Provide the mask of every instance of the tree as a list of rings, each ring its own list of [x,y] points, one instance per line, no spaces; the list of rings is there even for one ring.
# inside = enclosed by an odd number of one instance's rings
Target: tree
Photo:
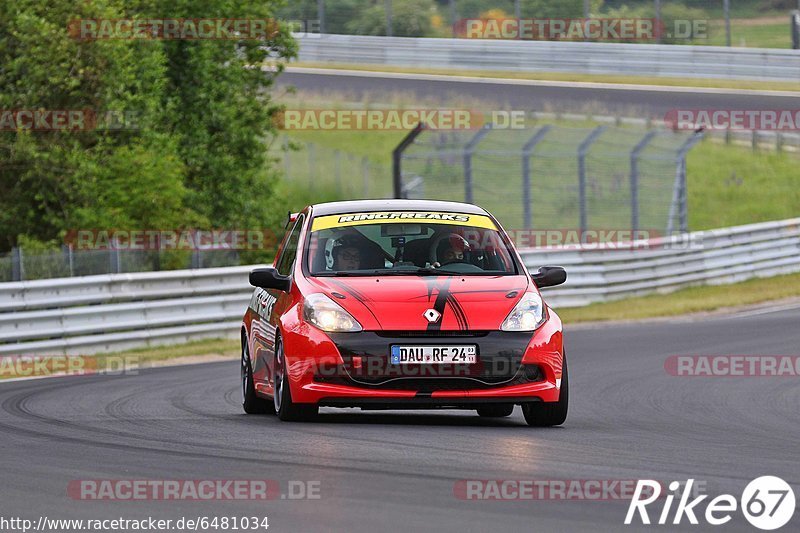
[[[20,236],[44,242],[58,242],[71,228],[114,228],[159,229],[198,226],[250,228],[275,224],[280,217],[272,207],[271,187],[275,179],[265,149],[276,131],[271,119],[278,109],[268,93],[276,76],[283,70],[283,61],[296,54],[296,45],[282,24],[267,40],[75,40],[68,32],[68,22],[77,19],[163,18],[271,18],[276,1],[102,0],[52,0],[45,6],[35,0],[0,0],[0,110],[92,110],[102,116],[109,111],[130,113],[136,121],[121,128],[68,131],[0,131],[0,251],[16,244]],[[257,67],[270,57],[277,68],[266,72]]]

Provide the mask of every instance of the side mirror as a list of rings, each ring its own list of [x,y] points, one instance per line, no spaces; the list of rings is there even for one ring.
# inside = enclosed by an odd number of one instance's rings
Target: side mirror
[[[567,273],[563,267],[551,266],[542,266],[537,272],[532,275],[532,279],[536,284],[538,288],[550,287],[562,284],[567,280]]]
[[[284,292],[288,292],[290,288],[290,278],[279,274],[274,267],[266,267],[252,270],[249,275],[249,283],[256,287],[267,289],[276,289]]]

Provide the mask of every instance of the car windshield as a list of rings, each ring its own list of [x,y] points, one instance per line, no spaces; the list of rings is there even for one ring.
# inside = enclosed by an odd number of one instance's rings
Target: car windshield
[[[307,266],[312,275],[321,276],[449,275],[513,275],[519,272],[511,251],[491,218],[483,215],[437,212],[410,212],[390,211],[331,215],[317,217],[313,220],[307,248]]]

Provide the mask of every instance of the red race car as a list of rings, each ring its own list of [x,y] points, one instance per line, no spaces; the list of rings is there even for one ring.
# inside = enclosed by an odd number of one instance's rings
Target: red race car
[[[519,404],[529,426],[550,426],[564,423],[568,406],[568,377],[560,319],[543,301],[538,288],[562,284],[567,274],[561,267],[543,267],[530,276],[508,237],[491,214],[473,205],[450,202],[406,200],[368,200],[317,204],[291,216],[273,267],[252,270],[249,282],[256,287],[243,320],[241,371],[244,410],[248,413],[276,413],[281,420],[307,420],[317,415],[320,406],[371,409],[412,409],[429,408],[474,409],[483,417],[505,417]]]

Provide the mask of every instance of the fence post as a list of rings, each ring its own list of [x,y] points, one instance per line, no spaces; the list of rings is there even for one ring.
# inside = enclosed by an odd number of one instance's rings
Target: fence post
[[[23,281],[25,278],[23,253],[21,247],[13,247],[11,255],[12,269],[12,281]]]
[[[284,160],[286,180],[291,180],[291,165],[290,158],[289,141],[288,136],[284,136],[283,141]]]
[[[588,150],[595,141],[605,130],[608,126],[598,126],[590,132],[590,133],[581,143],[578,148],[579,196],[580,222],[581,242],[583,242],[588,226],[587,202],[586,191],[586,167],[585,160]]]
[[[115,236],[111,241],[111,245],[109,249],[109,273],[120,273],[120,265],[119,246],[117,237]]]
[[[362,159],[362,168],[363,190],[363,198],[369,198],[369,160],[365,155]]]
[[[392,4],[392,0],[385,0],[386,29],[386,36],[390,37],[393,36],[393,19]]]
[[[422,132],[426,127],[423,123],[419,123],[414,129],[409,132],[406,136],[397,146],[393,151],[393,188],[394,198],[403,198],[402,177],[402,172],[401,165],[403,152],[407,149]]]
[[[472,156],[478,144],[492,129],[492,124],[486,124],[468,141],[464,149],[463,158],[465,185],[465,203],[473,203],[473,187],[472,164]]]
[[[536,146],[551,129],[552,125],[545,125],[538,130],[524,145],[522,151],[522,185],[523,189],[522,193],[523,203],[523,223],[525,229],[531,229],[532,224],[531,188],[530,165],[530,159]]]
[[[317,0],[317,17],[319,20],[319,30],[320,34],[325,34],[325,9],[324,0]]]
[[[685,233],[688,232],[687,182],[686,167],[686,157],[689,151],[693,147],[703,138],[704,134],[702,129],[693,134],[679,149],[676,158],[676,174],[675,183],[673,187],[673,199],[669,209],[668,222],[666,233],[667,237],[674,232],[674,222],[676,215],[676,210],[679,221],[680,231]]]
[[[337,192],[340,196],[344,194],[342,189],[341,176],[341,153],[338,149],[334,149],[334,167],[335,177]]]
[[[662,39],[663,27],[662,21],[661,2],[660,0],[655,0],[655,23],[657,28],[656,33],[657,43],[660,44],[662,43]]]
[[[72,277],[74,276],[74,261],[72,245],[70,244],[63,244],[62,247],[62,252],[66,258],[69,270],[69,276]]]
[[[631,207],[631,231],[636,232],[639,228],[639,182],[638,163],[639,155],[647,145],[656,136],[656,131],[654,130],[647,133],[633,149],[630,158],[630,169]]]
[[[455,38],[457,37],[456,33],[457,27],[457,14],[455,0],[449,0],[450,18],[452,34],[452,37]]]
[[[309,189],[313,189],[313,185],[315,181],[317,176],[316,159],[316,152],[314,143],[308,143],[309,170],[310,170],[308,178],[309,184]]]

